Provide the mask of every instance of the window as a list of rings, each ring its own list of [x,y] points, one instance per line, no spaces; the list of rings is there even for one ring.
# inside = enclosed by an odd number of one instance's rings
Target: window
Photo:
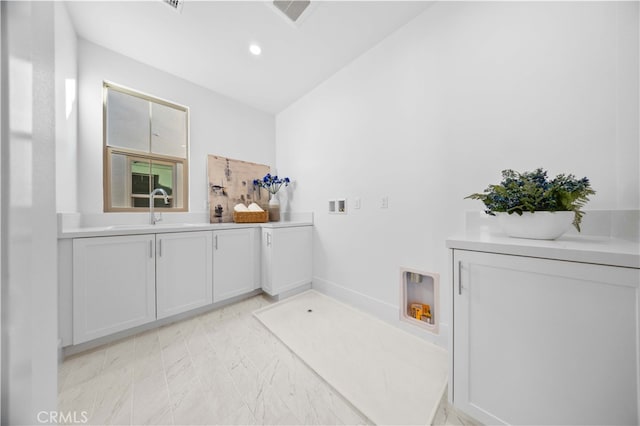
[[[158,195],[154,197],[154,207],[161,211],[188,211],[188,152],[189,130],[189,108],[128,89],[109,82],[103,82],[104,171],[104,210],[108,212],[148,210],[150,201],[149,195],[154,189],[161,188],[168,194],[169,204],[165,204],[164,197]]]

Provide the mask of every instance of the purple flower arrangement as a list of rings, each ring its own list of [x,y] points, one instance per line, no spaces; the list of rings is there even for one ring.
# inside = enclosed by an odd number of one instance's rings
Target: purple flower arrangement
[[[256,186],[267,189],[271,194],[276,194],[280,189],[283,185],[288,186],[290,182],[289,177],[281,178],[277,176],[272,176],[269,172],[261,180],[256,178],[253,182],[254,186]]]

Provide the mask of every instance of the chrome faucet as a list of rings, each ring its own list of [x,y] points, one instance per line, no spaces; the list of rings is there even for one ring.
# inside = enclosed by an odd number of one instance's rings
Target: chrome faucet
[[[154,213],[154,196],[159,193],[163,195],[164,199],[165,205],[168,205],[169,203],[168,195],[164,189],[160,188],[156,188],[151,192],[149,196],[150,212],[150,224],[153,225],[162,220],[162,217],[158,218],[157,219]]]

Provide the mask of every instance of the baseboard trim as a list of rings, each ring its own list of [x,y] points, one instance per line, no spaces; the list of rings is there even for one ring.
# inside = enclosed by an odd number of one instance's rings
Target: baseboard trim
[[[312,282],[312,289],[359,309],[398,328],[417,336],[448,350],[447,344],[448,334],[448,324],[442,323],[439,324],[439,334],[434,334],[400,320],[400,314],[399,307],[353,290],[333,282],[314,276]]]
[[[168,317],[155,320],[154,321],[92,340],[74,345],[69,345],[61,348],[62,354],[62,360],[70,356],[106,345],[132,336],[140,333],[194,317],[210,311],[216,310],[221,308],[263,293],[262,289],[255,289],[248,293],[240,295],[218,302]]]
[[[304,284],[280,293],[274,296],[269,296],[275,301],[280,301],[285,299],[296,295],[311,289],[312,287],[311,282]]]

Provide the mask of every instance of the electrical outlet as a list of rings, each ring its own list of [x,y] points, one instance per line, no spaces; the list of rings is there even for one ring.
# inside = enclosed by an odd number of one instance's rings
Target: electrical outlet
[[[385,209],[389,208],[388,207],[388,196],[383,196],[381,200],[381,204],[380,208]]]
[[[358,197],[354,199],[354,209],[360,209],[361,207],[361,199]]]

